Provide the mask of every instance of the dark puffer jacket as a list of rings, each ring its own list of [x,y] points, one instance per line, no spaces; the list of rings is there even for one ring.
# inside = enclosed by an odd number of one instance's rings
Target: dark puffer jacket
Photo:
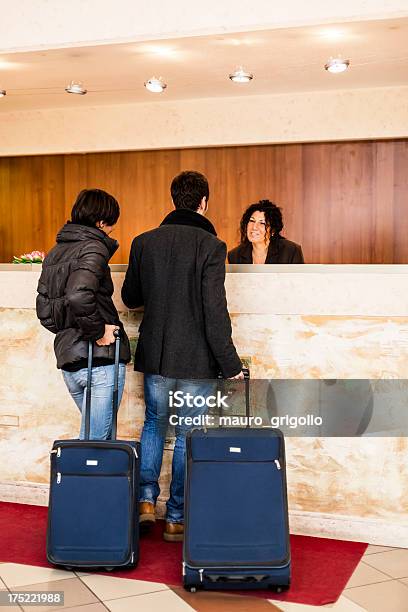
[[[88,339],[97,340],[104,335],[106,323],[120,326],[122,339],[120,358],[122,362],[128,362],[130,358],[129,342],[120,320],[112,299],[114,289],[108,263],[119,244],[99,229],[68,222],[57,235],[57,243],[50,251],[45,259],[38,285],[38,293],[36,307],[38,317],[44,327],[56,335],[54,346],[58,368],[76,370],[87,366]],[[100,347],[95,344],[93,365],[114,363],[114,345]]]

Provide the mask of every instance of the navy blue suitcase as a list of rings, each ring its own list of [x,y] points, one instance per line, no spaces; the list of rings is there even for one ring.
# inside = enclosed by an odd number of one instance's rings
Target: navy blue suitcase
[[[238,589],[273,588],[280,591],[290,586],[290,552],[284,444],[283,433],[276,429],[224,428],[205,429],[195,429],[188,433],[186,443],[185,529],[183,553],[183,577],[184,587],[193,592],[199,588],[210,589]],[[249,410],[249,399],[247,394],[247,417]]]
[[[118,391],[119,351],[120,340],[117,335],[115,350],[115,377],[113,398],[112,439],[102,441],[90,440],[90,393],[86,399],[85,440],[56,440],[51,453],[51,473],[48,518],[47,545],[47,558],[51,563],[69,568],[103,568],[108,570],[119,567],[131,567],[137,565],[139,554],[138,495],[140,463],[140,446],[138,442],[116,440]],[[87,389],[91,387],[92,342],[89,346]]]

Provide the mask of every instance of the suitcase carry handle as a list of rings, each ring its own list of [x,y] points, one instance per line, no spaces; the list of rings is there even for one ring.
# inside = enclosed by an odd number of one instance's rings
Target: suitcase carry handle
[[[221,582],[224,583],[243,583],[241,582],[250,583],[254,583],[261,582],[267,578],[267,575],[263,574],[255,575],[235,575],[213,574],[207,573],[203,576],[213,583]]]
[[[120,334],[119,330],[114,330],[115,342],[114,380],[112,403],[112,422],[111,439],[116,441],[117,429],[118,396],[119,363],[120,355]],[[93,344],[92,340],[89,340],[88,345],[88,355],[87,378],[86,396],[85,415],[85,440],[90,440],[90,427],[91,405],[91,393],[92,371],[93,349]]]

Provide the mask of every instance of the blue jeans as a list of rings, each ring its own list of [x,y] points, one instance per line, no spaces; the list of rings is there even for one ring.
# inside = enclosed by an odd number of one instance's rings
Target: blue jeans
[[[90,439],[109,439],[111,435],[112,423],[112,405],[114,378],[114,365],[92,367],[91,398]],[[83,368],[75,372],[69,372],[62,369],[63,378],[70,393],[82,414],[80,434],[80,439],[84,439],[85,431],[85,412],[87,377],[87,368]],[[124,389],[126,368],[125,364],[119,363],[119,370],[118,393],[118,407],[119,407]]]
[[[141,438],[141,472],[140,501],[150,502],[155,504],[160,493],[160,488],[158,482],[161,470],[165,439],[170,415],[177,414],[178,418],[188,416],[194,417],[206,413],[208,409],[205,404],[201,407],[195,407],[169,408],[169,392],[181,391],[195,396],[200,395],[206,397],[214,392],[214,383],[200,380],[180,380],[168,378],[152,374],[144,374],[144,391],[146,408],[144,425]],[[185,466],[185,438],[187,431],[194,427],[178,422],[175,426],[176,439],[172,464],[172,477],[170,489],[170,496],[167,504],[166,521],[173,523],[183,523],[184,517],[184,488]]]

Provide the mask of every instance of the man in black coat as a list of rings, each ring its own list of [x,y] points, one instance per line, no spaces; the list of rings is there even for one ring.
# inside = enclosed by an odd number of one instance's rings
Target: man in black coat
[[[228,313],[224,286],[226,245],[217,238],[214,227],[204,216],[208,207],[209,189],[207,179],[198,172],[186,171],[174,178],[171,187],[171,194],[176,210],[167,215],[159,227],[133,239],[127,272],[122,290],[122,299],[129,308],[145,306],[135,358],[135,369],[144,373],[146,416],[141,440],[142,446],[140,520],[146,525],[155,522],[154,507],[160,491],[158,483],[169,411],[169,398],[176,390],[196,396],[207,396],[213,386],[200,380],[215,378],[220,370],[225,378],[242,377],[242,366],[231,338],[231,325]],[[179,411],[179,421],[176,425],[176,442],[173,460],[170,497],[167,503],[166,527],[164,538],[168,541],[177,541],[183,538],[183,512],[185,445],[185,435],[188,428],[180,422],[180,415],[196,416],[204,411],[202,406],[189,406]]]

